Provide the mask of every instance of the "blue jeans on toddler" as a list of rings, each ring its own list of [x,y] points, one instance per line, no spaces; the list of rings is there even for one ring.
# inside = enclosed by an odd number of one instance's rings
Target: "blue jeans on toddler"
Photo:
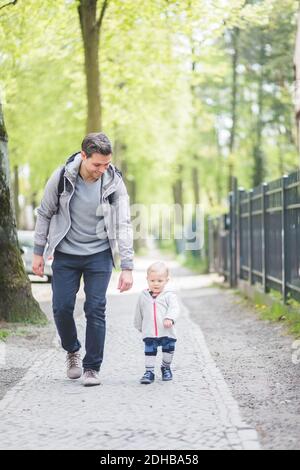
[[[167,337],[162,337],[160,338],[144,338],[145,348],[145,359],[146,371],[150,371],[154,374],[155,362],[158,347],[162,346],[162,367],[169,368],[172,362],[175,348],[176,339]]]
[[[160,338],[144,338],[145,348],[145,355],[148,356],[156,356],[158,347],[162,346],[162,352],[169,353],[174,353],[175,349],[175,347],[176,339],[171,338],[167,337],[164,337]]]

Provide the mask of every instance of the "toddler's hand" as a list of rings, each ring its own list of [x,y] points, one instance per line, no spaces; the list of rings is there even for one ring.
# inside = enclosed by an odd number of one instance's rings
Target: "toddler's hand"
[[[168,319],[165,319],[164,322],[164,327],[166,328],[170,328],[174,325],[173,324],[172,320]]]

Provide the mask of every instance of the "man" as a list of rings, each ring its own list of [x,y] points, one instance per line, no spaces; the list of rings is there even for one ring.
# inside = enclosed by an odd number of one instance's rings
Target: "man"
[[[41,204],[37,211],[37,219],[35,233],[33,272],[42,277],[44,272],[44,258],[54,252],[52,285],[53,295],[53,310],[55,322],[63,347],[67,352],[67,376],[71,379],[81,378],[83,364],[83,385],[88,386],[100,385],[99,372],[102,363],[106,328],[105,312],[106,302],[106,293],[113,267],[116,263],[117,247],[118,243],[122,271],[118,287],[121,293],[132,288],[133,252],[133,239],[128,194],[120,173],[112,164],[112,146],[106,135],[102,133],[91,133],[84,138],[81,152],[72,156],[63,169],[58,167],[47,183]],[[82,275],[86,299],[84,305],[86,320],[86,354],[81,365],[80,349],[81,345],[78,339],[74,316],[74,307]]]

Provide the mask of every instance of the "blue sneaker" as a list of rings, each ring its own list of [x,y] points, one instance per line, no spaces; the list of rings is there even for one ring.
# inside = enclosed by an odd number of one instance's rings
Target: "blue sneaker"
[[[172,369],[162,366],[161,365],[162,379],[164,381],[171,381],[173,377],[171,370]]]
[[[155,374],[150,371],[146,371],[142,378],[141,377],[140,383],[143,384],[148,384],[153,383],[155,379]]]

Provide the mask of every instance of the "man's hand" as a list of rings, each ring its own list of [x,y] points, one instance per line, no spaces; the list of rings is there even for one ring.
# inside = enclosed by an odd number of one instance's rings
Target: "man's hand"
[[[118,288],[120,291],[120,293],[127,291],[131,289],[133,284],[133,280],[132,271],[127,270],[123,270],[121,274],[119,279]]]
[[[43,256],[38,255],[34,255],[33,260],[32,269],[34,274],[39,275],[37,276],[43,277],[44,273],[44,261]]]

